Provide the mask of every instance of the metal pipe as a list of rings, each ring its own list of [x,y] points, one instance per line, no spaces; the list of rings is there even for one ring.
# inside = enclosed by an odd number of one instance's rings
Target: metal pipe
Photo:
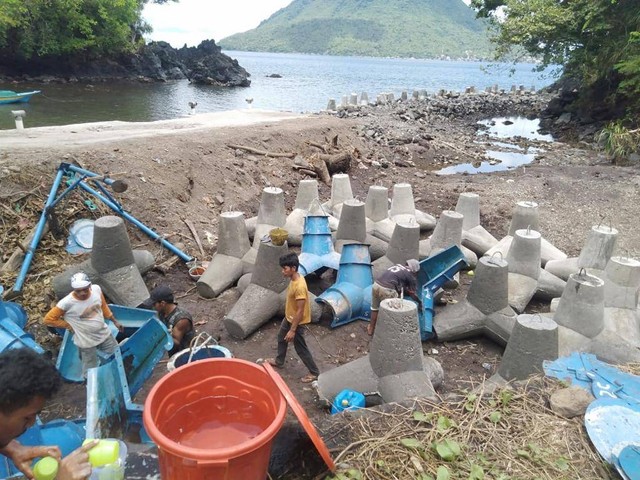
[[[65,172],[61,165],[58,170],[38,223],[33,237],[30,243],[14,286],[12,290],[17,293],[21,291],[37,247],[39,243],[47,221],[47,216]]]
[[[110,186],[115,181],[112,179],[98,174],[71,164],[63,162],[60,167],[67,171],[78,173],[87,177],[100,177],[100,181],[101,181]]]
[[[74,180],[74,182],[53,201],[46,210],[45,210],[47,214],[66,196],[69,192],[76,188],[79,183],[79,182],[83,180],[83,177],[79,177],[78,179]]]
[[[155,241],[159,241],[162,245],[180,258],[185,262],[190,262],[194,260],[194,258],[188,255],[163,238],[158,234],[142,223],[130,214],[92,188],[83,181],[78,184],[85,191],[93,195],[104,203],[115,212],[120,215],[125,219],[133,224]]]

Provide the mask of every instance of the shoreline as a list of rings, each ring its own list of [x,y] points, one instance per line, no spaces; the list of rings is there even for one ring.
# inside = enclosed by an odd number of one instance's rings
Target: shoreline
[[[289,120],[299,120],[310,116],[285,112],[254,109],[232,110],[191,115],[173,119],[142,122],[111,121],[82,123],[57,126],[34,127],[23,130],[0,130],[0,151],[7,149],[22,149],[52,147],[59,147],[63,142],[65,147],[86,145],[98,143],[106,143],[115,141],[148,138],[169,134],[184,134],[217,128],[247,126],[270,122],[279,122]]]

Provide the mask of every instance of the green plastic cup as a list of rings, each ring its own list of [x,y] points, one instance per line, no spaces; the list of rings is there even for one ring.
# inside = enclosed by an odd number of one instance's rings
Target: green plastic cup
[[[120,447],[118,440],[99,440],[98,444],[88,452],[90,464],[95,468],[115,463],[118,460]],[[88,439],[83,442],[83,445],[93,441]]]
[[[35,480],[54,480],[58,472],[59,467],[58,462],[55,458],[49,456],[41,459],[35,464],[33,468],[33,472]]]

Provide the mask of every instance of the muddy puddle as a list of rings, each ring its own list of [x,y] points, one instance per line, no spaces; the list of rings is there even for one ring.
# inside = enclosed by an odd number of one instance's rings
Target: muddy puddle
[[[477,144],[485,145],[487,149],[485,153],[486,160],[460,164],[444,168],[435,173],[439,175],[489,173],[509,170],[532,163],[536,159],[536,154],[545,150],[537,145],[554,142],[554,138],[550,134],[540,133],[540,119],[528,119],[524,117],[497,117],[478,122],[479,127]]]

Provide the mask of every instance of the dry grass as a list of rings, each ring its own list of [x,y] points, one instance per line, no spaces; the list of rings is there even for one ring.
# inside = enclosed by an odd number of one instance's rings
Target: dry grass
[[[338,454],[339,473],[333,478],[382,480],[391,479],[436,479],[505,480],[572,479],[597,480],[615,478],[590,444],[582,422],[582,417],[567,419],[557,416],[548,407],[549,395],[561,385],[553,380],[536,376],[525,385],[512,388],[498,389],[494,393],[483,395],[476,393],[462,395],[453,401],[441,402],[418,400],[409,407],[398,406],[391,412],[368,410],[366,414],[349,414],[349,423],[341,427],[341,434],[352,442]],[[484,384],[474,391],[483,392]]]

